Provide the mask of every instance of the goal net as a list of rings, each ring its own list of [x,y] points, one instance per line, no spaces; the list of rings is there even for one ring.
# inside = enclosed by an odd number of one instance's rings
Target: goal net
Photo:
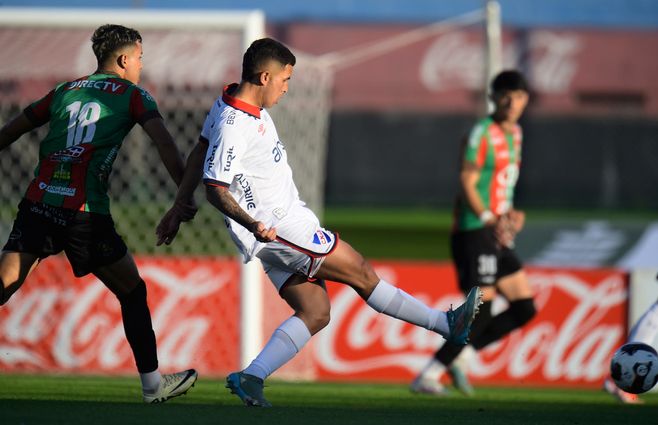
[[[135,10],[124,12],[112,10],[22,9],[3,8],[0,18],[0,41],[11,60],[0,63],[0,119],[4,123],[33,101],[44,95],[57,83],[89,74],[96,69],[96,61],[91,48],[90,36],[95,28],[106,23],[117,23],[139,29],[144,42],[144,67],[140,84],[156,98],[162,115],[180,150],[186,155],[197,140],[207,112],[226,84],[240,80],[242,54],[251,41],[264,36],[264,15],[260,11],[240,12],[203,12]],[[197,193],[200,209],[193,225],[183,229],[170,247],[155,248],[155,225],[173,199],[175,187],[162,164],[151,141],[140,127],[136,125],[124,142],[110,180],[110,194],[113,215],[119,232],[133,253],[184,254],[235,254],[234,249],[219,213],[204,201],[203,194]],[[291,90],[272,111],[281,138],[288,150],[289,158],[302,199],[318,214],[322,214],[326,141],[329,113],[329,75],[311,61],[300,55]],[[48,131],[45,126],[22,138],[0,154],[0,239],[6,242],[18,203],[31,179],[37,160],[39,142]]]

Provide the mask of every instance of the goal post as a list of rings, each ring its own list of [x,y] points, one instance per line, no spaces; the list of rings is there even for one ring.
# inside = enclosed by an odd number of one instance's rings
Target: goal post
[[[489,85],[493,78],[501,71],[503,66],[502,35],[502,25],[500,4],[495,0],[486,0],[485,9],[486,13],[485,26],[485,33],[486,37],[485,48],[485,71],[484,75],[485,79],[484,83],[485,87],[485,102],[486,112],[493,112],[493,105],[489,98]]]

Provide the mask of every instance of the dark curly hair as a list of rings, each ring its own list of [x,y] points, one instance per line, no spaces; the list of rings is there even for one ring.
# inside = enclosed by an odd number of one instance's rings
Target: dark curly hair
[[[105,24],[95,30],[91,38],[93,51],[97,59],[99,65],[103,64],[110,58],[113,53],[122,48],[142,41],[140,33],[136,30],[119,25],[109,24]]]
[[[270,60],[274,60],[283,65],[295,65],[296,59],[293,53],[283,44],[271,38],[263,38],[253,42],[243,56],[242,75],[242,80],[253,82],[258,79],[258,73],[262,71],[262,67]]]
[[[530,91],[528,84],[522,73],[516,70],[504,70],[497,75],[493,80],[491,84],[491,92],[494,93],[509,91],[522,90],[526,92]]]

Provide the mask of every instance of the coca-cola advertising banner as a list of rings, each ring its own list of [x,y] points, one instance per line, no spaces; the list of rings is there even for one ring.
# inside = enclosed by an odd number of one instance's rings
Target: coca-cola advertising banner
[[[472,359],[469,371],[474,382],[511,385],[563,385],[598,386],[607,373],[611,354],[623,341],[626,331],[628,279],[625,273],[615,270],[563,270],[530,268],[526,271],[536,292],[537,316],[525,327],[479,353]],[[0,311],[0,372],[30,372],[135,373],[134,362],[123,332],[119,304],[115,297],[94,277],[74,279],[64,256],[57,256],[42,262],[24,285]],[[148,287],[148,298],[158,342],[160,368],[167,371],[195,366],[204,376],[221,376],[239,368],[239,262],[230,258],[201,258],[137,257],[138,268]],[[420,370],[443,340],[439,335],[375,313],[347,286],[328,282],[332,306],[332,323],[320,332],[293,362],[278,372],[278,376],[322,380],[408,381]],[[374,263],[379,275],[436,308],[444,309],[462,302],[451,264],[389,261]],[[266,321],[263,325],[265,337],[292,312],[277,295],[268,281],[264,279]],[[495,309],[505,308],[503,301],[498,300]]]
[[[65,257],[60,255],[43,261],[20,289],[0,311],[0,371],[18,371],[135,373],[135,364],[123,330],[119,300],[92,275],[75,280]],[[157,338],[160,367],[167,370],[196,367],[201,370],[221,373],[237,368],[239,354],[235,348],[239,335],[238,327],[239,301],[238,288],[239,264],[231,259],[190,258],[178,259],[136,258],[142,278],[147,282],[148,293],[147,297]]]
[[[412,43],[399,43],[399,38],[418,28],[411,25],[383,24],[379,25],[294,23],[286,27],[286,41],[293,47],[329,60],[335,70],[333,107],[337,109],[353,109],[399,111],[417,111],[423,113],[481,111],[483,103],[484,72],[486,59],[484,36],[481,25],[460,27],[414,39]],[[658,115],[658,83],[654,77],[658,68],[658,31],[532,28],[524,29],[504,28],[503,33],[502,66],[520,68],[528,77],[533,93],[530,107],[536,112],[556,114],[609,113],[615,112]]]
[[[482,96],[486,53],[482,23],[448,28],[442,32],[427,31],[424,36],[401,42],[420,29],[418,25],[386,24],[324,24],[304,22],[291,22],[269,30],[296,51],[311,54],[314,62],[333,74],[332,109],[434,113],[481,113],[484,103]],[[502,62],[504,67],[518,67],[526,73],[534,93],[529,107],[536,112],[553,114],[616,113],[656,116],[658,112],[658,81],[655,77],[658,67],[658,30],[627,30],[531,28],[525,29],[503,28]],[[157,86],[208,87],[220,88],[239,79],[241,58],[239,36],[234,33],[197,28],[193,31],[155,30],[143,29],[142,34],[149,53],[144,59],[143,84],[157,96]],[[78,77],[94,69],[95,63],[88,41],[91,28],[48,28],[36,26],[24,28],[0,27],[0,41],[13,60],[0,63],[0,80],[6,81],[3,95],[17,96],[25,103],[47,92],[54,82]]]
[[[576,270],[528,268],[527,273],[536,294],[535,301],[538,313],[531,322],[502,341],[491,345],[476,355],[470,363],[469,372],[474,382],[511,385],[560,385],[598,386],[609,372],[609,361],[613,351],[622,344],[626,333],[628,279],[626,273],[615,270]],[[332,323],[316,337],[315,350],[319,378],[347,380],[410,380],[427,362],[444,340],[436,334],[378,314],[362,302],[351,289],[336,284],[329,287],[332,303]],[[456,289],[455,273],[449,264],[377,263],[377,271],[379,275],[434,307],[445,310],[451,305],[458,306],[463,299]],[[503,300],[495,300],[494,309],[499,311],[505,307]]]

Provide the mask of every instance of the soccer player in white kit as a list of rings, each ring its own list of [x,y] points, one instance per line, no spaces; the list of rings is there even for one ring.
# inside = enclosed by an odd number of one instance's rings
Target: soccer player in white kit
[[[183,207],[198,183],[202,172],[208,201],[222,212],[233,240],[246,261],[256,257],[260,259],[268,276],[295,313],[276,329],[264,348],[246,369],[227,376],[227,387],[248,406],[270,407],[263,394],[263,381],[277,369],[292,359],[312,336],[329,323],[330,307],[324,281],[329,280],[349,285],[373,308],[377,311],[436,332],[451,341],[461,345],[466,343],[471,324],[481,302],[481,294],[477,287],[467,295],[465,303],[456,309],[445,312],[433,309],[398,288],[379,278],[369,263],[345,241],[339,242],[336,234],[322,227],[314,213],[300,200],[287,159],[286,150],[266,109],[274,105],[287,92],[296,59],[287,47],[269,37],[253,42],[244,55],[241,83],[228,86],[214,104],[204,124],[200,139],[188,158],[185,175],[179,189],[174,205],[163,218],[157,230],[158,243],[171,243],[177,232]]]

